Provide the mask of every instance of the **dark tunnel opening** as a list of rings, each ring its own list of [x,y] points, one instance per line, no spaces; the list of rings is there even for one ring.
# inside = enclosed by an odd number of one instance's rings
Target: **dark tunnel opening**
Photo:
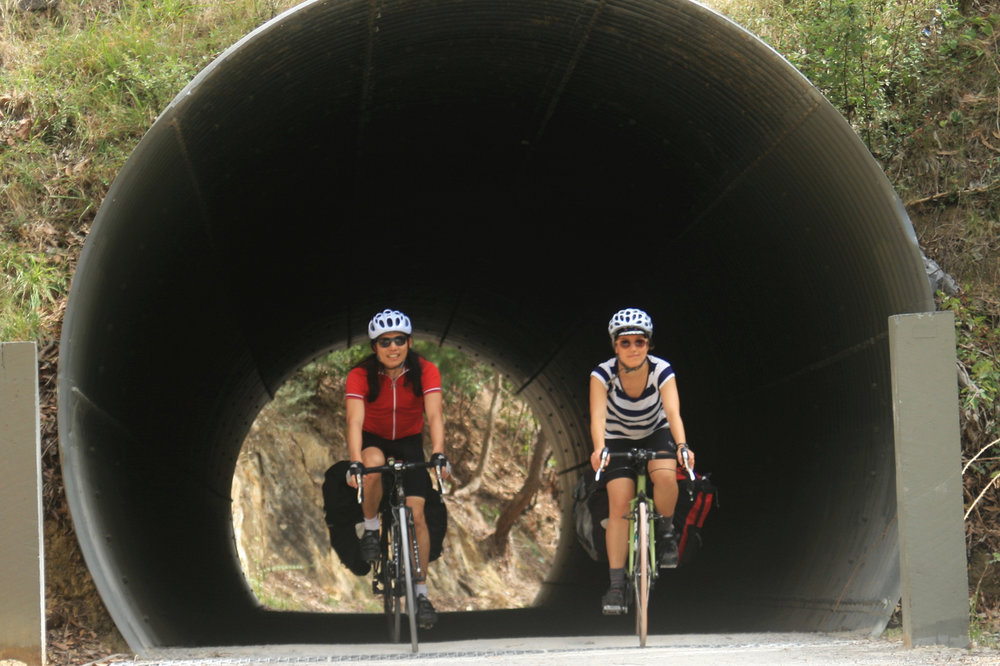
[[[650,632],[784,630],[881,632],[899,596],[887,317],[935,309],[920,252],[904,210],[877,164],[834,108],[774,51],[723,17],[688,0],[363,2],[306,2],[247,36],[204,70],[163,112],[120,173],[101,208],[75,274],[61,341],[59,422],[66,489],[82,549],[102,597],[131,648],[383,641],[383,625],[368,616],[276,612],[262,608],[246,585],[233,544],[230,486],[240,445],[255,415],[288,376],[320,353],[360,341],[371,313],[390,304],[412,314],[420,336],[469,351],[502,370],[542,420],[563,469],[581,462],[589,452],[586,392],[588,372],[609,354],[603,330],[610,313],[624,306],[643,306],[655,320],[657,348],[676,367],[689,438],[722,490],[722,507],[713,518],[711,542],[697,565],[657,586]],[[449,614],[428,640],[526,634],[571,635],[632,630],[602,617],[596,604],[607,576],[577,547],[567,518],[557,559],[536,608]]]

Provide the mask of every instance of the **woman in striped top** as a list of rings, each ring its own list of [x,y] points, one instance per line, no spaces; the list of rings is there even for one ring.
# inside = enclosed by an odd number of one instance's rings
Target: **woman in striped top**
[[[687,448],[675,375],[670,362],[650,354],[653,324],[648,314],[639,309],[627,308],[616,313],[609,322],[608,330],[615,356],[597,366],[591,374],[590,385],[591,434],[593,446],[592,465],[596,471],[600,465],[600,453],[605,448],[618,452],[641,448],[671,453],[675,458],[651,460],[648,465],[658,520],[655,532],[665,538],[658,546],[660,568],[672,568],[677,566],[677,549],[672,520],[678,493],[676,471],[678,463],[683,464],[682,450]],[[602,475],[609,497],[609,517],[606,529],[606,545],[609,564],[610,588],[602,600],[602,608],[607,614],[625,612],[624,569],[627,551],[629,501],[635,496],[635,472],[625,463],[609,463]],[[694,453],[688,449],[690,465],[694,466]]]

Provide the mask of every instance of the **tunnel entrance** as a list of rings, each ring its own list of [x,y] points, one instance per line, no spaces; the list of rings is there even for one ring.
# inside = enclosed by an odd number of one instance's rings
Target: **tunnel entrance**
[[[439,612],[527,608],[533,605],[551,571],[561,523],[557,466],[535,415],[494,366],[428,340],[416,340],[414,350],[440,368],[444,390],[445,444],[453,475],[444,482],[444,503],[449,516],[443,551],[427,571],[430,597]],[[235,540],[243,572],[258,601],[269,609],[340,613],[381,613],[382,598],[372,593],[372,574],[352,571],[331,547],[331,535],[324,522],[324,473],[333,462],[349,459],[345,437],[344,384],[348,370],[371,350],[363,343],[347,350],[334,351],[308,364],[287,380],[255,419],[242,446],[234,473],[232,494]],[[429,437],[425,434],[425,456],[430,453]]]
[[[208,66],[160,115],[116,179],[87,239],[72,285],[61,342],[59,423],[66,491],[83,552],[106,605],[131,647],[382,641],[380,627],[369,616],[274,612],[260,607],[241,573],[232,532],[231,485],[239,449],[256,415],[295,370],[318,354],[361,341],[368,316],[390,299],[421,322],[421,334],[494,360],[541,420],[561,465],[581,459],[587,452],[586,376],[608,352],[602,328],[620,307],[643,307],[656,321],[658,346],[677,371],[690,443],[724,490],[713,528],[719,536],[697,567],[661,586],[650,631],[832,630],[881,631],[899,596],[887,317],[935,307],[911,225],[884,175],[841,116],[780,56],[730,21],[687,0],[639,0],[631,3],[528,0],[409,3],[306,2],[252,33]],[[606,579],[577,549],[567,519],[542,601],[533,609],[452,614],[434,639],[526,634],[559,635],[617,631],[592,605]]]

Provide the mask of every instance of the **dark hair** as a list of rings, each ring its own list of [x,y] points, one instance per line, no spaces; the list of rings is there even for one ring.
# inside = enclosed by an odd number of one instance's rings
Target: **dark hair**
[[[376,354],[373,353],[363,359],[355,366],[365,369],[368,383],[368,391],[367,402],[373,402],[378,398],[380,391],[379,373],[382,369],[382,365]],[[407,370],[404,374],[404,386],[409,385],[417,397],[422,397],[422,370],[420,362],[421,356],[412,348],[408,350],[404,364]]]

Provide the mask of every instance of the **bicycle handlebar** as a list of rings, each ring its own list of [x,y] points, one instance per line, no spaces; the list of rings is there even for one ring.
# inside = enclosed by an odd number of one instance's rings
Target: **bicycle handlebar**
[[[599,481],[602,472],[611,458],[626,458],[631,462],[637,465],[647,463],[651,460],[658,459],[670,459],[675,456],[662,451],[653,451],[646,449],[632,449],[628,451],[620,452],[611,452],[606,446],[601,452],[600,465],[595,475],[595,481]]]
[[[373,473],[396,472],[400,473],[406,470],[424,468],[435,468],[439,491],[443,488],[442,483],[442,469],[447,463],[427,461],[409,462],[388,458],[385,465],[370,467],[362,467],[360,473],[354,475],[356,479],[358,492],[357,495],[359,504],[363,503],[363,488],[362,477],[367,474]]]
[[[692,481],[694,481],[696,477],[694,470],[690,463],[690,452],[689,447],[685,445],[681,445],[681,452],[682,456],[683,464],[688,473],[689,479]]]

